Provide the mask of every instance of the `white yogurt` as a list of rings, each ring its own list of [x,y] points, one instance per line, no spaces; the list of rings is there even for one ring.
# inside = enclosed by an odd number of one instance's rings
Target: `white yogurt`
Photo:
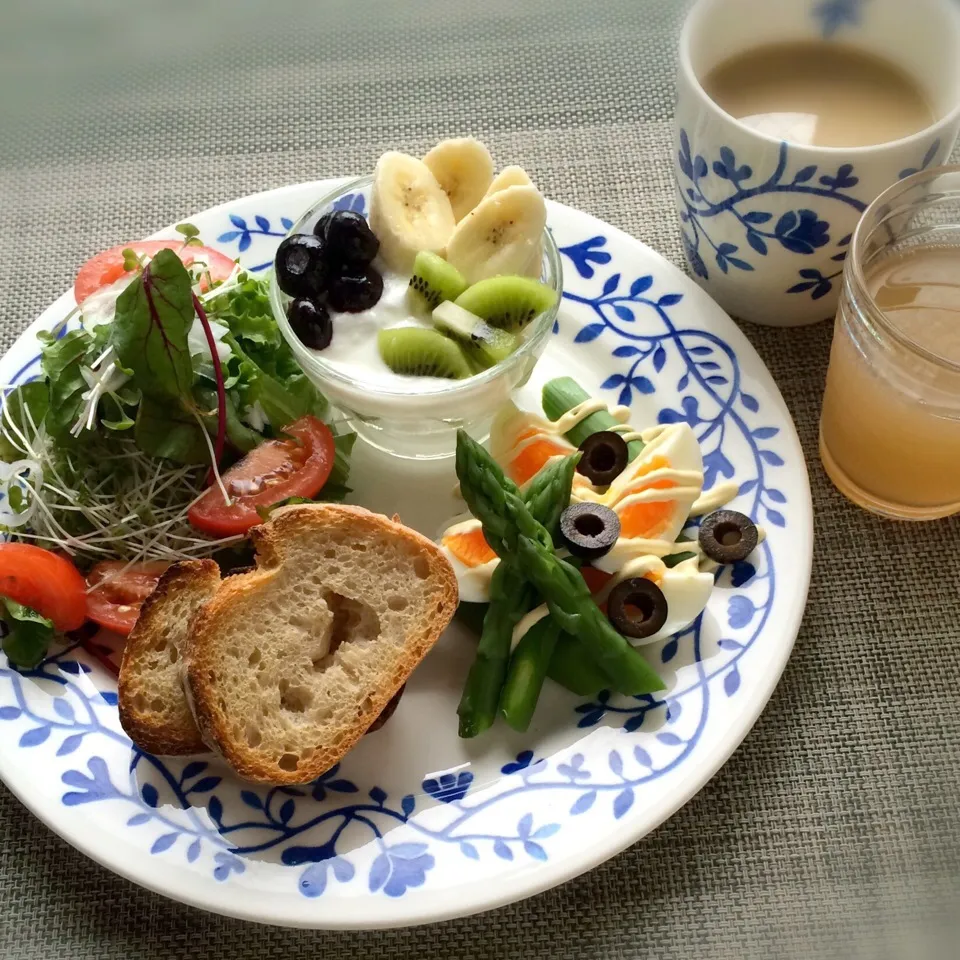
[[[402,375],[393,372],[382,359],[378,346],[378,332],[383,329],[404,326],[433,327],[429,320],[423,320],[414,316],[407,305],[406,296],[410,276],[389,271],[378,259],[373,266],[383,276],[384,288],[381,298],[371,309],[357,313],[332,313],[333,335],[330,345],[321,351],[313,351],[318,357],[335,367],[345,375],[368,384],[372,388],[419,393],[454,384],[453,380],[435,377]]]

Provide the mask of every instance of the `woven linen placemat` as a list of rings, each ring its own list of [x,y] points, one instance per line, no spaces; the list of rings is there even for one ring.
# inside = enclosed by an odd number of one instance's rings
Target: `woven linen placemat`
[[[710,958],[947,958],[959,956],[960,874],[960,520],[911,527],[876,520],[846,503],[827,482],[816,457],[817,420],[831,333],[826,324],[792,331],[745,328],[786,396],[809,462],[816,521],[816,549],[809,605],[792,660],[766,712],[735,756],[699,795],[655,833],[608,863],[554,891],[482,916],[427,928],[371,933],[328,934],[267,928],[204,914],[136,887],[84,858],[44,827],[0,786],[0,956],[5,960],[132,960],[179,957],[284,958],[309,954],[398,958]],[[71,283],[76,266],[90,254],[230,198],[287,183],[368,170],[385,148],[421,151],[444,136],[473,133],[485,139],[499,160],[527,166],[548,195],[620,226],[682,265],[669,162],[676,32],[683,7],[672,0],[470,0],[187,3],[143,4],[130,0],[5,4],[0,55],[0,346],[7,347],[22,328]]]

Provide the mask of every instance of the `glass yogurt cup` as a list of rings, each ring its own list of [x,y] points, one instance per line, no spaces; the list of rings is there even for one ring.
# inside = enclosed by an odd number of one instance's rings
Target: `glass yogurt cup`
[[[431,377],[385,375],[371,368],[368,375],[360,363],[344,363],[325,356],[326,351],[310,349],[297,338],[286,316],[291,298],[280,290],[274,272],[270,280],[270,297],[275,319],[305,374],[343,414],[360,438],[391,455],[409,459],[440,459],[455,453],[456,431],[462,427],[478,440],[486,439],[495,412],[527,381],[544,349],[556,320],[562,289],[561,257],[548,228],[543,235],[543,258],[540,280],[558,294],[555,305],[532,320],[525,330],[521,344],[508,358],[488,369],[464,380],[441,380]],[[310,233],[322,214],[342,208],[368,214],[373,177],[365,176],[340,185],[313,204],[291,228],[290,234]],[[338,314],[335,320],[334,341],[339,327],[362,315]],[[398,278],[385,273],[385,287],[398,283]]]

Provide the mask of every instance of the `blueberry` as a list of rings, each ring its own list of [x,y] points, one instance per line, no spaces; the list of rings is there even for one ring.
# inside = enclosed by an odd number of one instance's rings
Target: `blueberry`
[[[317,222],[313,231],[314,235],[324,240],[326,240],[327,229],[333,214],[328,212],[322,215]]]
[[[372,308],[379,300],[383,291],[383,279],[377,271],[368,267],[365,271],[333,277],[330,281],[328,295],[331,309],[338,312],[360,312]]]
[[[275,259],[276,278],[281,290],[288,295],[293,297],[320,298],[326,289],[328,270],[324,255],[324,242],[314,235],[301,234],[288,237],[279,245]]]
[[[324,306],[304,298],[293,300],[287,310],[287,317],[298,339],[307,347],[317,350],[323,350],[331,343],[333,332],[333,324],[328,311]]]
[[[324,229],[329,258],[348,267],[358,268],[367,266],[375,257],[380,247],[379,241],[362,215],[352,211],[343,210],[324,215],[318,222],[315,232]]]

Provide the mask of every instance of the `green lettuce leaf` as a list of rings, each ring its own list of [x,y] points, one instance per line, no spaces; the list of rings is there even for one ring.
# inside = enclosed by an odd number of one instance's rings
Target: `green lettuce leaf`
[[[247,347],[254,344],[278,349],[282,343],[282,337],[272,315],[267,282],[253,278],[247,274],[241,274],[238,278],[239,285],[208,303],[208,315],[229,327],[231,333]]]
[[[228,442],[237,450],[247,453],[264,441],[264,436],[244,423],[238,415],[233,396],[228,392],[226,396],[227,436]],[[195,398],[208,431],[213,437],[216,433],[217,423],[217,395],[214,387],[206,385],[198,385],[195,389]]]
[[[3,401],[3,408],[0,414],[3,418],[0,431],[0,459],[10,462],[20,459],[26,452],[18,434],[23,435],[30,442],[34,435],[34,428],[38,429],[43,423],[49,409],[50,401],[48,385],[43,381],[35,380],[21,385],[12,390]]]
[[[81,372],[86,357],[94,347],[93,338],[81,329],[68,332],[58,339],[48,333],[37,334],[42,343],[41,356],[41,365],[49,386],[49,406],[46,422],[48,432],[60,441],[66,440],[71,429],[79,417],[83,404],[82,395],[88,388]]]
[[[156,399],[144,394],[138,407],[134,431],[134,438],[139,448],[149,455],[166,459],[186,465],[210,463],[209,448],[205,433],[196,416],[185,409],[182,404]]]
[[[328,413],[329,404],[301,370],[292,351],[283,338],[273,317],[266,281],[247,276],[241,278],[240,286],[213,299],[208,305],[208,315],[227,326],[230,332],[226,339],[234,353],[227,365],[232,387],[238,395],[236,407],[239,413],[259,402],[275,433],[302,415],[309,414],[322,418]]]
[[[2,648],[11,663],[21,668],[27,669],[37,666],[44,658],[55,633],[53,623],[32,609],[7,598],[1,598],[3,610],[2,618],[8,631],[2,642]]]
[[[160,250],[139,277],[128,285],[117,300],[116,316],[111,326],[111,342],[123,367],[132,371],[135,383],[145,396],[174,401],[190,400],[194,375],[187,337],[195,317],[190,276],[175,252],[171,250]]]
[[[334,436],[336,455],[333,468],[327,481],[319,495],[319,499],[331,502],[342,502],[352,490],[346,485],[349,476],[350,464],[349,459],[356,441],[356,433],[347,433]]]
[[[327,414],[330,405],[302,373],[278,377],[262,367],[244,351],[236,340],[231,340],[230,345],[238,361],[238,380],[234,390],[238,397],[237,409],[242,410],[259,403],[276,435],[285,426],[302,416],[309,414],[322,418]]]

